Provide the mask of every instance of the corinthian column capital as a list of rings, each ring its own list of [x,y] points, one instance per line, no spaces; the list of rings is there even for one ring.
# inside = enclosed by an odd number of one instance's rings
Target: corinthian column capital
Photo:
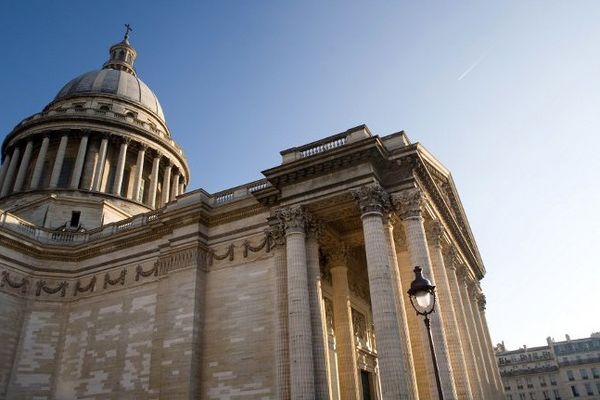
[[[408,190],[392,195],[392,203],[399,214],[401,219],[416,218],[421,218],[422,207],[424,203],[424,197],[422,193],[418,188]]]
[[[478,304],[480,311],[484,312],[486,308],[486,303],[487,303],[485,294],[481,293],[480,293],[477,300],[478,300]]]
[[[445,266],[449,269],[455,271],[460,263],[458,253],[455,247],[451,244],[449,246],[445,247],[443,251],[444,261]]]
[[[366,185],[351,191],[352,196],[358,205],[362,214],[374,213],[385,214],[391,210],[389,194],[380,186],[376,184],[371,185]]]
[[[329,266],[333,268],[336,267],[345,267],[347,264],[348,251],[348,247],[342,243],[340,243],[334,247],[325,248]]]
[[[438,220],[431,220],[426,225],[426,234],[431,244],[437,247],[441,247],[442,243],[442,239],[444,232],[444,227],[442,223]]]
[[[299,233],[305,233],[307,223],[310,217],[306,210],[300,206],[294,206],[279,209],[276,213],[276,217],[283,228],[286,234],[293,233],[291,232]]]

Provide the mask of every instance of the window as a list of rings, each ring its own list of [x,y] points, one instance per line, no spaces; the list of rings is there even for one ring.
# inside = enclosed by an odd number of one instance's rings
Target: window
[[[511,389],[511,387],[507,385],[505,385],[504,388],[505,391],[510,391]]]
[[[586,391],[588,395],[592,395],[594,394],[593,391],[592,387],[590,383],[585,383],[585,385]]]
[[[81,213],[80,211],[72,211],[71,219],[70,222],[70,226],[73,227],[78,227],[80,223],[80,219]]]
[[[527,387],[529,388],[533,388],[533,385],[530,377],[527,377],[526,379]]]
[[[576,385],[572,385],[571,387],[572,393],[574,397],[579,397],[579,393],[577,389]]]
[[[125,117],[129,117],[135,119],[137,118],[137,116],[134,112],[128,111],[127,111],[125,115],[127,116]]]
[[[567,370],[567,376],[569,381],[573,381],[574,379],[574,375],[572,370]]]
[[[600,378],[600,373],[598,369],[599,368],[593,367],[592,369],[591,367],[592,373],[593,378]]]
[[[536,397],[534,392],[530,392],[529,394],[530,398],[530,400],[536,400]]]
[[[545,390],[543,392],[544,400],[550,400],[549,392]]]
[[[559,400],[561,399],[560,394],[558,390],[559,389],[554,389],[553,392],[554,398],[555,400]]]
[[[517,389],[523,389],[523,386],[520,378],[517,378],[516,381],[517,385]]]
[[[520,393],[519,395],[519,399],[522,400],[526,400],[526,397],[524,393]]]
[[[507,396],[507,400],[513,400],[513,398],[511,394],[508,394]]]
[[[551,375],[550,378],[550,382],[552,386],[556,386],[557,384],[556,377],[555,375]]]
[[[579,370],[581,378],[585,380],[589,379],[588,374],[586,369],[581,369]]]
[[[99,108],[102,111],[109,111],[111,109],[110,105],[106,104],[101,104]]]

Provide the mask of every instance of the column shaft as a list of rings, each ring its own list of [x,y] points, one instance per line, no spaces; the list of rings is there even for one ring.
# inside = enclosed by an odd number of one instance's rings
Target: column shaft
[[[85,157],[87,149],[88,139],[88,134],[81,137],[75,164],[73,170],[70,185],[70,189],[78,189],[79,187],[84,165]]]
[[[340,394],[340,399],[358,400],[360,392],[359,389],[360,385],[357,364],[356,346],[352,321],[352,317],[350,299],[350,294],[345,256],[342,248],[342,252],[338,253],[332,252],[331,262],[332,294],[334,325]]]
[[[0,193],[0,197],[6,196],[11,189],[15,172],[20,155],[20,151],[19,147],[15,147],[12,154],[8,168],[3,183]]]
[[[185,184],[182,179],[180,179],[180,183],[178,189],[178,196],[184,193],[185,191]]]
[[[421,204],[423,200],[419,191],[401,193],[395,200],[401,211],[402,224],[404,228],[411,267],[420,266],[423,270],[423,276],[433,277],[431,263],[421,211]],[[452,369],[450,364],[446,340],[443,328],[443,309],[437,308],[435,313],[430,314],[431,324],[431,330],[442,389],[445,400],[457,398],[453,377]],[[422,348],[431,360],[431,354],[426,327],[423,325],[419,336],[422,343]],[[435,378],[430,376],[430,383],[435,382]],[[437,398],[437,391],[430,398]]]
[[[0,168],[0,190],[1,190],[10,162],[10,158],[11,160],[10,154],[6,154],[6,155],[3,162],[1,167]]]
[[[146,146],[141,146],[138,152],[136,163],[136,171],[134,180],[133,193],[133,200],[138,201],[142,201],[140,194],[140,189],[142,184],[145,156]]]
[[[124,174],[124,170],[126,161],[128,144],[128,140],[124,140],[121,144],[115,173],[115,177],[113,185],[113,191],[112,189],[113,194],[120,196],[121,194],[122,185]]]
[[[151,208],[155,208],[156,204],[157,190],[158,185],[159,169],[161,156],[159,153],[153,160],[151,175],[150,180],[150,184],[148,196],[148,204]]]
[[[494,379],[494,385],[498,400],[499,399],[503,398],[503,392],[504,394],[503,386],[499,370],[496,361],[493,348],[493,343],[489,331],[485,315],[485,305],[482,305],[479,310],[480,312],[480,320],[482,327],[488,355],[489,355],[491,363],[491,367],[492,375]]]
[[[92,191],[101,191],[105,162],[106,164],[106,159],[108,143],[108,138],[104,137],[101,141],[95,172],[93,180]]]
[[[447,338],[448,354],[452,368],[457,395],[459,399],[473,399],[468,379],[466,363],[464,357],[464,350],[460,339],[456,316],[452,301],[452,296],[444,262],[441,243],[443,232],[443,227],[439,221],[432,221],[428,228],[427,236],[430,243],[430,252],[432,265],[433,279],[436,285],[437,301],[438,310],[442,310],[443,320],[443,328]]]
[[[287,287],[287,276],[286,253],[282,233],[275,229],[274,235],[277,246],[274,252],[275,284],[274,299],[275,311],[274,315],[275,337],[275,366],[276,388],[276,399],[286,399],[290,398],[290,376],[288,334],[288,310]]]
[[[169,202],[170,198],[171,173],[172,169],[172,165],[169,163],[165,169],[164,173],[163,174],[163,184],[162,199],[162,203],[163,205]]]
[[[328,377],[329,375],[329,362],[327,342],[325,322],[325,315],[323,307],[319,258],[319,246],[317,238],[317,232],[318,228],[313,224],[310,225],[306,241],[306,256],[308,279],[308,288],[311,322],[312,342],[314,369],[315,394],[317,399],[330,399],[330,394]]]
[[[471,331],[474,338],[476,357],[478,361],[479,369],[480,367],[482,372],[480,375],[483,381],[482,382],[486,399],[494,399],[494,391],[492,379],[490,373],[489,368],[486,362],[485,357],[481,334],[478,328],[476,318],[477,304],[473,289],[468,286],[467,281],[465,281],[463,293],[468,300],[467,313],[468,322],[471,327]]]
[[[43,137],[42,143],[40,149],[38,153],[31,180],[30,185],[30,189],[36,189],[39,187],[41,176],[44,166],[46,159],[48,149],[49,145],[49,137]]]
[[[290,367],[291,399],[314,399],[315,395],[313,350],[307,267],[305,236],[305,218],[303,210],[296,208],[282,210],[282,217],[285,221],[287,266],[289,351]]]
[[[66,149],[68,142],[68,135],[64,133],[61,138],[55,159],[50,180],[49,188],[57,188],[64,160]]]
[[[173,175],[172,181],[172,185],[170,195],[170,200],[173,201],[178,195],[180,175],[179,171]]]
[[[26,174],[28,169],[32,151],[33,144],[31,139],[27,143],[18,171],[14,186],[13,191],[16,192],[20,191],[23,187],[24,182]]]

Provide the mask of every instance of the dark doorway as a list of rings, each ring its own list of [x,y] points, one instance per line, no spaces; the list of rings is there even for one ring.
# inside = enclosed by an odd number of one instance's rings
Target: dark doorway
[[[362,386],[363,400],[370,400],[372,399],[371,394],[370,373],[366,371],[362,370],[361,371],[361,382]]]

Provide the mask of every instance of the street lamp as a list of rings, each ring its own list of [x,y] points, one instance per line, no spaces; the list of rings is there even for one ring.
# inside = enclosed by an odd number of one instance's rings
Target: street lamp
[[[432,338],[429,315],[434,312],[436,300],[435,291],[435,286],[431,285],[430,281],[424,278],[422,274],[422,269],[419,265],[414,268],[415,278],[411,284],[408,293],[410,301],[417,314],[424,316],[424,321],[427,331],[434,369],[439,399],[443,400],[443,396],[435,352]]]

